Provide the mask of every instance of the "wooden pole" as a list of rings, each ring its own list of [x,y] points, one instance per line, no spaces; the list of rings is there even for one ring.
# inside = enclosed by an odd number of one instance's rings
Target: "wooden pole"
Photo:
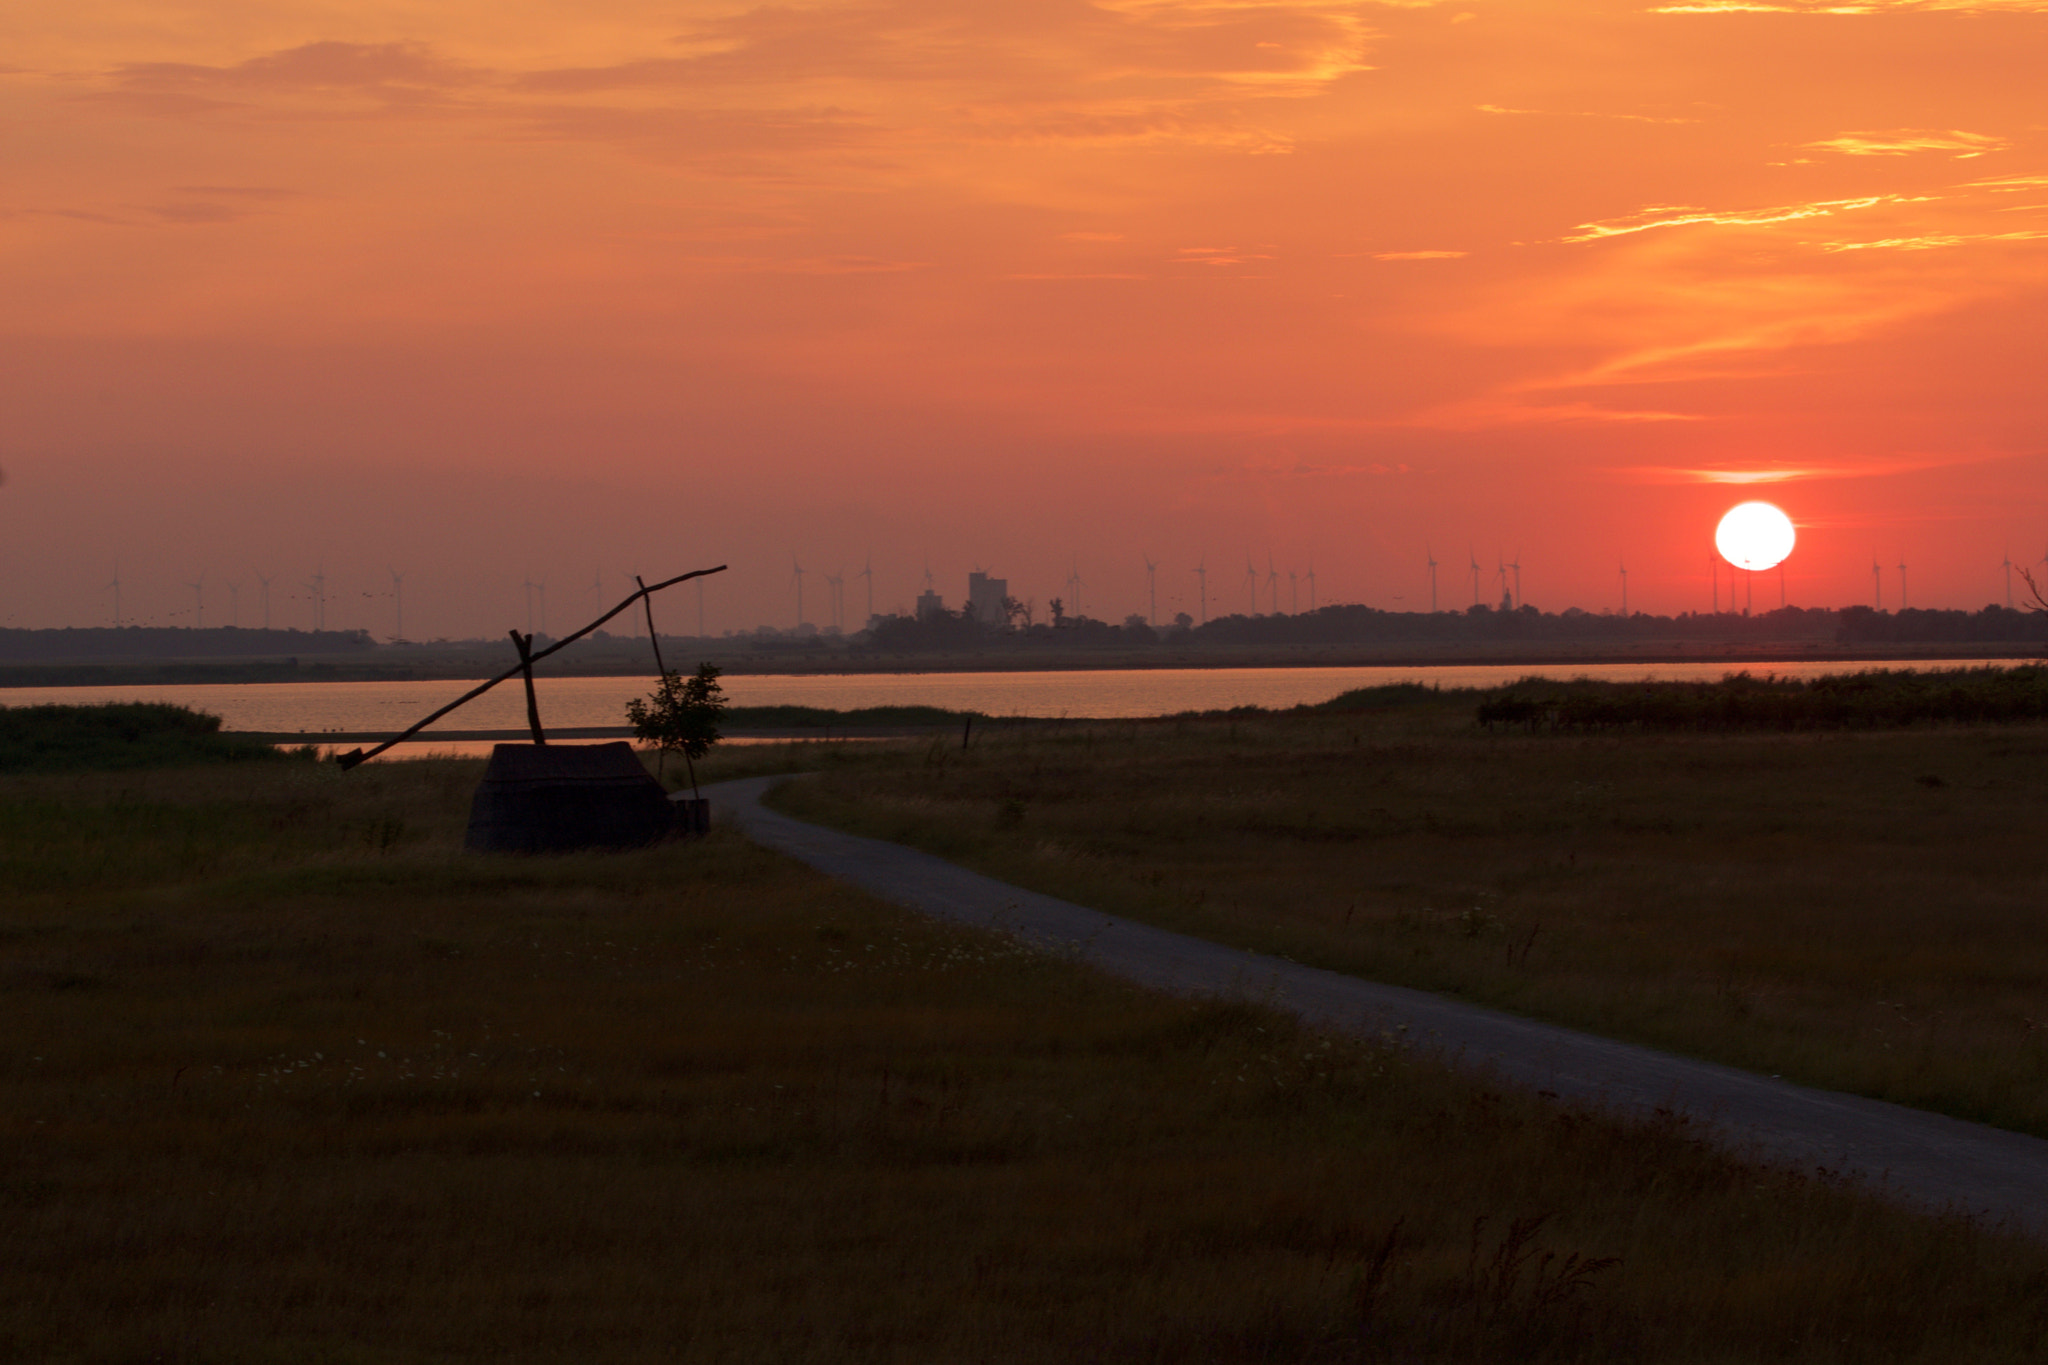
[[[640,585],[643,604],[645,608],[650,640],[659,674],[665,679],[667,672],[660,653],[657,633],[651,607],[651,597],[642,579],[637,574],[634,581]]]
[[[643,596],[686,581],[725,571],[728,566],[721,565],[709,569],[693,571],[638,590],[602,616],[575,633],[532,655],[530,659],[479,685],[401,733],[367,751],[360,749],[336,756],[334,761],[346,771],[412,737],[438,720],[501,683],[521,674],[529,666],[591,633],[628,608]]]
[[[510,632],[520,657],[524,679],[527,714],[533,741],[536,745],[545,745],[546,741],[539,715],[532,668],[532,635],[523,635],[515,629]]]

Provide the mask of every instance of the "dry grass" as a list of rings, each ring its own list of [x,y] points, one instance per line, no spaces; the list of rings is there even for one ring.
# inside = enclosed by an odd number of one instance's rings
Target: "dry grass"
[[[923,846],[1022,884],[1225,942],[1454,995],[1718,1060],[2048,1135],[2048,870],[2038,854],[2048,830],[2048,729],[2032,726],[1801,736],[1538,737],[1478,733],[1466,712],[1417,709],[1366,715],[1133,724],[999,737],[963,755],[952,745],[850,759],[781,798],[791,811]]]
[[[1958,1223],[1910,1216],[1806,1175],[1761,1172],[1704,1147],[1683,1124],[1624,1126],[1481,1088],[1370,1045],[1314,1036],[1260,1010],[1164,1000],[994,939],[920,922],[723,834],[615,857],[467,858],[455,851],[475,762],[19,780],[0,785],[10,896],[0,908],[0,1142],[0,1358],[64,1361],[821,1360],[889,1361],[1650,1360],[1924,1361],[2038,1359],[2048,1340],[2048,1251]]]

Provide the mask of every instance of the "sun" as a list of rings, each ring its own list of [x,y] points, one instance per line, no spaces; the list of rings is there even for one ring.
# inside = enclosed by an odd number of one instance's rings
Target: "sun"
[[[1724,515],[1716,528],[1715,543],[1720,554],[1734,566],[1751,571],[1766,570],[1776,566],[1790,555],[1796,542],[1796,533],[1792,522],[1782,510],[1769,502],[1751,501],[1736,505]]]

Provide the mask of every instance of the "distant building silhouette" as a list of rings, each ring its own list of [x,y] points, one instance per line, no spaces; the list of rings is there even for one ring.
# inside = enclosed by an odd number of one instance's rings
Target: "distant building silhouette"
[[[979,572],[971,572],[968,578],[968,612],[982,625],[998,629],[1007,623],[1005,600],[1008,596],[1007,580],[993,578]]]
[[[943,615],[945,611],[942,598],[934,591],[928,590],[920,593],[916,601],[915,615],[919,621],[930,621]]]

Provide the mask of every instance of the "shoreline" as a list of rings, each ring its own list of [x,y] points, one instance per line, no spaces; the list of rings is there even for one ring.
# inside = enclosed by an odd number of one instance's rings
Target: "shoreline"
[[[1937,660],[2009,665],[2043,660],[2043,648],[2026,642],[1910,642],[1883,646],[1804,641],[1773,643],[1664,641],[1617,649],[1609,642],[1504,644],[1270,646],[1246,649],[1153,647],[1136,649],[894,654],[848,651],[789,657],[742,654],[710,658],[725,676],[835,676],[1256,669],[1501,667],[1560,668],[1621,665],[1724,664],[1736,669],[1773,664],[1838,663],[1849,669]],[[297,683],[479,681],[501,670],[502,661],[477,654],[429,660],[292,659],[0,665],[0,690],[66,687]],[[653,664],[610,651],[581,665],[567,663],[536,669],[536,677],[650,677]]]

